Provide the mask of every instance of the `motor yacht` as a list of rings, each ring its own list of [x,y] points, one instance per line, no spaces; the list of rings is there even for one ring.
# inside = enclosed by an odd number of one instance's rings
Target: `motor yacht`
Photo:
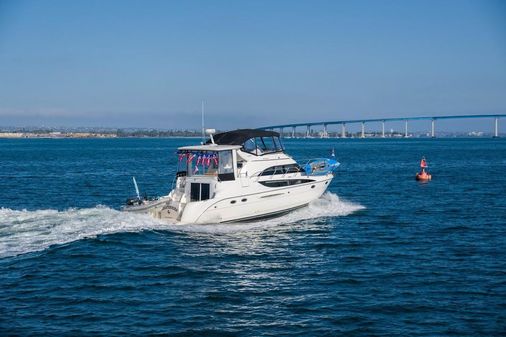
[[[305,206],[322,195],[328,187],[334,176],[338,163],[333,159],[318,159],[312,160],[301,166],[285,152],[278,132],[254,129],[241,129],[213,135],[214,130],[209,131],[210,139],[202,145],[180,147],[177,151],[178,167],[172,191],[168,195],[150,200],[140,198],[137,191],[137,198],[129,199],[123,211],[151,214],[155,218],[183,224],[198,223],[211,223],[238,222],[280,215]]]

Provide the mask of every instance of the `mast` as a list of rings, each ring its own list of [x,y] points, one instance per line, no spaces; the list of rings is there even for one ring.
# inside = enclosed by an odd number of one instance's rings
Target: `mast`
[[[205,142],[205,137],[204,120],[204,100],[202,100],[201,103],[201,128],[202,126],[201,132],[202,144],[206,143]]]

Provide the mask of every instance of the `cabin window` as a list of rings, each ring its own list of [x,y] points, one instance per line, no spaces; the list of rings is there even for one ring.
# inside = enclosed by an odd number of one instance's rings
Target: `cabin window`
[[[196,183],[191,183],[191,192],[190,190],[191,197],[191,201],[200,201],[200,185],[202,184]]]
[[[201,200],[205,200],[210,199],[210,184],[201,184]]]
[[[231,150],[227,151],[220,151],[219,154],[219,158],[218,177],[220,181],[224,181],[235,180],[233,161],[233,155]]]
[[[290,165],[286,166],[286,173],[290,173],[305,172],[299,165],[295,164],[294,165]]]
[[[218,153],[214,151],[195,151],[191,152],[188,152],[181,154],[179,160],[180,164],[185,163],[187,167],[186,170],[186,175],[191,176],[211,175],[212,176],[217,174],[218,168]]]
[[[231,150],[229,151],[220,151],[219,154],[219,172],[220,174],[233,173],[233,159],[232,152]]]
[[[200,183],[191,183],[190,192],[190,201],[201,201],[210,199],[210,184]]]
[[[275,167],[271,167],[265,170],[259,175],[264,176],[274,175],[275,173]]]
[[[275,166],[268,168],[261,173],[261,176],[268,176],[281,174],[294,173],[300,172],[304,173],[305,171],[297,164],[291,164],[289,165],[279,166]]]
[[[260,183],[265,186],[268,187],[280,187],[296,185],[306,183],[312,182],[315,180],[309,179],[288,179],[284,180],[266,181],[261,181]]]

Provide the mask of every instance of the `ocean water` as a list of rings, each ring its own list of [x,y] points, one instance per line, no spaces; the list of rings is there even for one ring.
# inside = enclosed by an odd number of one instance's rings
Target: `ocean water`
[[[175,148],[197,142],[193,139],[36,139],[28,140],[0,140],[0,335],[77,335],[282,336],[497,336],[506,334],[506,139],[446,139],[284,140],[289,153],[299,160],[327,156],[333,147],[341,166],[326,195],[309,206],[276,219],[241,224],[180,226],[118,211],[125,198],[134,194],[131,177],[135,175],[142,192],[156,196],[170,191],[177,160]],[[422,154],[426,156],[434,179],[426,184],[413,180]]]

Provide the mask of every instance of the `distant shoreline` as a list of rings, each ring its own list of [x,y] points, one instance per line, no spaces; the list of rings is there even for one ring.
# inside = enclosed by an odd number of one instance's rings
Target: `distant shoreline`
[[[121,135],[110,133],[61,133],[57,134],[47,133],[20,133],[4,132],[0,132],[0,139],[95,139],[136,138],[201,138],[201,136],[189,135],[152,135]]]
[[[125,138],[134,138],[138,139],[145,138],[163,138],[167,139],[174,138],[191,138],[200,139],[202,136],[200,130],[168,130],[146,129],[128,129],[100,128],[48,128],[26,127],[19,128],[11,127],[0,127],[0,139],[102,139]],[[395,132],[383,133],[380,132],[369,132],[364,134],[364,138],[373,139],[389,138],[393,139],[414,138],[418,139],[431,138],[431,135],[427,132],[416,131],[411,133],[410,132],[406,138],[404,132]],[[435,136],[438,138],[490,138],[494,135],[488,132],[476,131],[465,132],[449,131],[441,131]],[[324,137],[321,131],[311,132],[308,138],[305,132],[295,132],[295,139],[301,139],[305,138],[312,139],[341,139],[341,132],[329,132],[328,137]],[[347,132],[345,139],[362,138],[360,132]],[[290,139],[293,134],[284,132],[283,139]],[[217,133],[223,132],[219,129]]]
[[[127,138],[136,139],[200,139],[202,136],[193,134],[189,135],[144,134],[138,132],[132,133],[105,133],[83,132],[53,132],[45,133],[39,132],[35,133],[31,132],[0,132],[0,139],[129,139]],[[484,133],[466,133],[448,132],[437,136],[436,138],[442,138],[446,139],[457,138],[482,139],[493,138],[493,135]],[[371,139],[404,139],[408,138],[417,139],[427,139],[432,138],[423,133],[411,134],[407,137],[397,134],[389,134],[383,137],[379,134],[366,134],[364,138]],[[301,135],[294,138],[286,136],[282,139],[308,139],[312,140],[321,139],[342,139],[340,136],[323,138],[318,135],[307,137]],[[344,139],[361,139],[360,134],[350,134]]]

